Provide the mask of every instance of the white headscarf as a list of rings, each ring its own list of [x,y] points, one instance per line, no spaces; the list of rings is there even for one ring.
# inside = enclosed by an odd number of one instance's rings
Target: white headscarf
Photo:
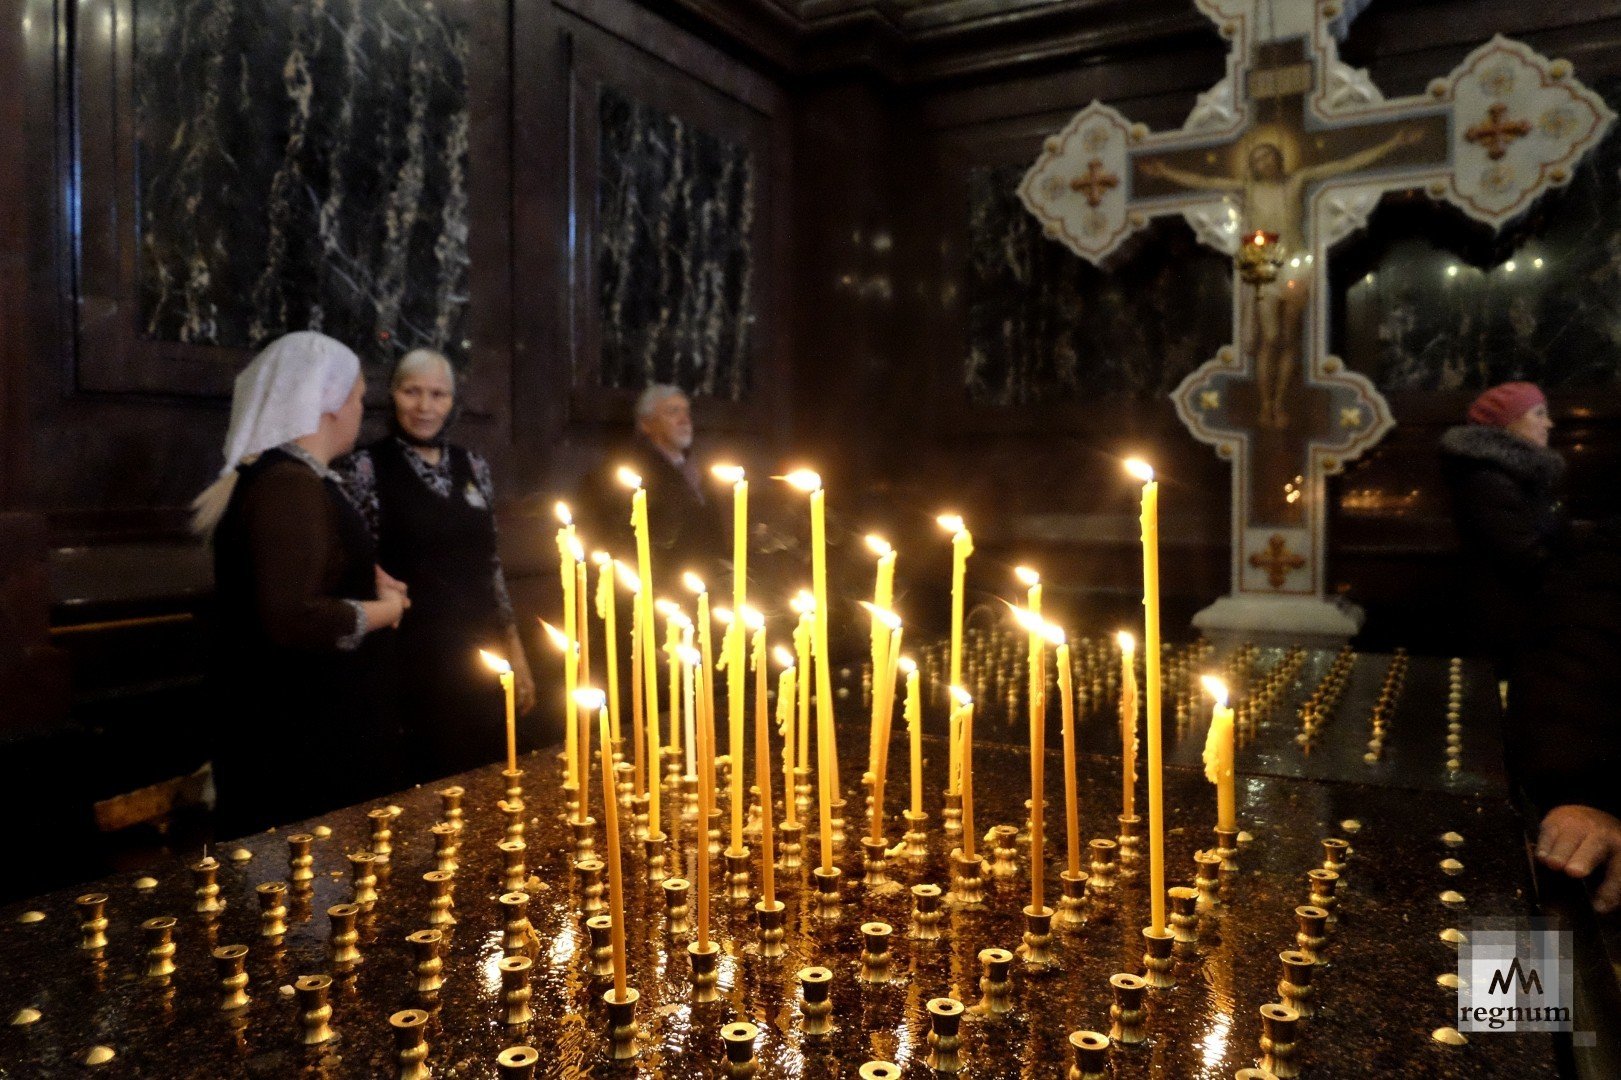
[[[225,444],[224,474],[233,471],[244,459],[317,431],[322,413],[335,413],[345,404],[360,373],[359,359],[351,349],[336,340],[316,331],[290,333],[272,342],[240,373],[235,382],[231,418]]]

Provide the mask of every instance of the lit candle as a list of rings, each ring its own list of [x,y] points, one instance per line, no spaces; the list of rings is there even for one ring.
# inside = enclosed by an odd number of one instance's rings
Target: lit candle
[[[592,685],[590,655],[590,609],[588,581],[588,568],[583,547],[576,539],[573,550],[577,577],[575,610],[577,619],[575,639],[579,646],[579,664],[576,680],[576,686],[587,686]],[[592,765],[586,753],[582,758],[582,768],[589,770]]]
[[[728,654],[727,673],[729,752],[732,762],[729,789],[732,828],[728,853],[743,852],[743,785],[739,780],[744,771],[745,644],[744,634],[739,633],[732,640],[732,652]],[[711,470],[713,475],[733,485],[733,592],[732,611],[742,617],[746,604],[747,517],[748,487],[742,467],[716,464]]]
[[[1038,683],[1045,660],[1045,645],[1049,627],[1034,611],[1014,609],[1015,616],[1020,625],[1027,630],[1030,642],[1029,666],[1032,703],[1029,718],[1031,817],[1030,822],[1031,906],[1039,912],[1044,908],[1044,817],[1042,804],[1044,800],[1045,732],[1044,717],[1039,707]],[[1035,600],[1039,602],[1039,583],[1032,585]]]
[[[961,788],[963,840],[962,852],[964,856],[971,859],[975,856],[975,831],[974,827],[971,765],[972,757],[972,729],[974,710],[974,701],[961,687],[951,687],[951,693],[958,706],[956,725],[960,731],[962,744],[959,753],[961,768],[960,784]]]
[[[1080,842],[1076,764],[1075,727],[1075,706],[1069,647],[1063,629],[1048,624],[1048,636],[1056,645],[1056,658],[1061,699],[1062,731],[1064,754],[1068,870],[1072,878],[1080,873]]]
[[[940,526],[953,534],[953,567],[952,574],[950,660],[949,685],[955,687],[962,686],[962,652],[964,609],[964,595],[967,559],[973,553],[973,541],[961,516],[948,514],[937,517]],[[956,793],[959,789],[962,766],[959,749],[961,740],[957,731],[951,730],[950,739],[953,756],[949,769],[948,793]]]
[[[1151,933],[1157,937],[1165,932],[1164,830],[1161,713],[1158,539],[1158,487],[1152,468],[1144,462],[1134,459],[1125,463],[1129,473],[1143,482],[1141,497],[1141,520],[1143,555],[1145,626],[1144,648],[1146,677],[1144,691],[1147,707],[1147,762],[1149,777],[1149,817]]]
[[[659,706],[656,645],[652,603],[653,579],[651,565],[651,548],[646,496],[640,477],[627,468],[621,468],[618,475],[621,482],[633,489],[631,522],[637,545],[641,608],[640,628],[644,691],[644,708],[647,730],[647,793],[649,797],[649,837],[661,837],[659,769],[660,749],[658,732]]]
[[[1138,746],[1137,730],[1138,710],[1138,699],[1135,666],[1135,639],[1128,631],[1121,631],[1116,635],[1121,654],[1121,683],[1119,717],[1122,747],[1122,815],[1129,818],[1135,817],[1135,792]]]
[[[695,625],[701,675],[695,682],[697,707],[696,723],[713,725],[714,709],[712,686],[713,658],[711,617],[707,587],[697,575],[689,571],[683,574],[683,583],[696,597],[696,614]],[[694,745],[696,764],[699,769],[713,769],[712,755],[708,758]]]
[[[567,504],[560,501],[554,505],[554,512],[560,523],[556,538],[560,559],[560,576],[563,600],[562,632],[565,638],[559,646],[563,660],[565,677],[565,703],[564,722],[565,744],[565,782],[578,787],[578,744],[573,693],[577,686],[578,666],[573,646],[578,624],[576,606],[584,599],[577,594],[576,551],[578,544],[571,512]]]
[[[887,623],[877,615],[877,611],[888,611],[892,606],[895,552],[884,539],[876,535],[869,535],[864,539],[868,549],[878,556],[873,600],[869,608],[872,612],[870,636],[871,661],[875,702],[877,689],[884,677],[883,668],[889,656]],[[878,752],[875,740],[869,744],[869,772],[874,769]],[[876,725],[869,735],[876,740]]]
[[[508,661],[497,655],[481,649],[480,655],[485,665],[498,674],[499,682],[504,692],[506,716],[506,739],[508,771],[516,771],[515,698],[515,681],[512,669]]]
[[[1228,689],[1220,679],[1204,675],[1201,680],[1205,689],[1215,700],[1211,721],[1203,756],[1206,776],[1217,788],[1217,828],[1224,830],[1236,830],[1236,803],[1234,757],[1234,710],[1228,706]]]
[[[753,629],[751,662],[755,672],[755,698],[756,782],[760,790],[761,810],[761,871],[763,900],[768,909],[775,905],[774,851],[772,793],[772,759],[769,736],[769,713],[767,697],[767,660],[763,617],[751,607],[744,610],[745,622]],[[733,772],[741,771],[741,760]]]
[[[565,755],[572,767],[566,768],[567,778],[576,785],[575,821],[583,820],[586,815],[584,794],[589,787],[589,767],[582,773],[579,767],[582,760],[588,761],[588,749],[582,751],[578,737],[577,720],[584,715],[578,708],[575,692],[577,684],[573,676],[578,669],[578,642],[570,639],[569,635],[544,620],[540,620],[547,637],[565,656],[564,668],[567,708],[565,712],[565,732],[575,737],[566,739]]]
[[[687,621],[677,605],[667,600],[660,600],[655,603],[655,610],[665,618],[666,632],[665,651],[669,681],[669,698],[670,705],[668,746],[679,754],[682,747],[682,735],[680,710],[681,694],[679,653],[683,642],[682,623]]]
[[[625,932],[625,914],[617,801],[614,796],[612,748],[608,717],[604,709],[604,696],[600,690],[581,688],[577,693],[577,706],[587,715],[595,714],[598,719],[604,807],[604,826],[607,838],[612,959],[615,1001],[623,1002],[627,995],[627,966]]]
[[[1028,639],[1029,652],[1028,681],[1029,703],[1032,727],[1044,719],[1046,702],[1045,663],[1045,639],[1043,635],[1042,610],[1042,586],[1039,573],[1028,567],[1021,566],[1014,569],[1015,578],[1027,587],[1027,609],[1035,621],[1029,630]]]
[[[698,917],[697,938],[700,949],[707,950],[709,942],[710,876],[710,864],[709,845],[703,835],[714,800],[714,774],[711,768],[701,768],[698,775],[699,793],[699,835],[695,844],[697,867]],[[713,732],[712,721],[696,725],[699,758],[713,760]],[[708,670],[701,666],[697,674],[701,682],[708,678]],[[700,700],[709,690],[705,686],[700,692]]]
[[[922,722],[919,672],[916,663],[909,658],[901,658],[898,668],[906,674],[906,696],[904,710],[904,717],[907,723],[910,747],[910,769],[911,811],[914,819],[923,813],[922,772]]]
[[[812,658],[811,654],[814,616],[814,596],[809,592],[802,589],[789,604],[799,616],[793,636],[798,674],[796,678],[798,743],[796,759],[798,766],[809,771],[810,705],[812,685]]]
[[[809,470],[800,470],[782,478],[798,490],[810,494],[811,546],[816,619],[813,627],[817,707],[819,818],[821,846],[821,869],[832,871],[832,801],[835,797],[832,780],[836,766],[836,749],[834,745],[834,725],[833,694],[831,688],[827,617],[831,610],[828,603],[824,493],[819,475]]]
[[[642,635],[640,631],[642,606],[640,579],[626,567],[616,561],[615,566],[621,582],[632,595],[631,622],[631,664],[632,730],[634,775],[634,789],[638,796],[646,792],[644,765],[644,749],[645,735],[641,654]]]
[[[614,579],[617,575],[617,563],[605,552],[594,552],[592,558],[598,567],[598,586],[595,598],[597,613],[604,625],[607,696],[607,707],[613,744],[617,747],[622,736],[618,680],[618,656],[616,599]]]
[[[678,655],[681,667],[683,690],[683,708],[685,743],[685,770],[683,777],[685,781],[696,780],[696,727],[695,704],[696,682],[694,669],[699,659],[697,652],[692,647],[694,639],[693,625],[689,621],[683,628],[683,648]],[[689,663],[688,656],[693,657]]]
[[[898,667],[900,645],[903,634],[902,622],[892,611],[874,609],[874,617],[884,624],[887,651],[881,667],[883,678],[875,681],[872,720],[872,740],[876,749],[873,770],[871,838],[880,842],[884,837],[884,789],[888,763],[888,751],[893,713],[895,684],[893,674]]]
[[[785,825],[793,825],[797,822],[794,792],[796,691],[797,671],[794,654],[780,644],[772,652],[783,669],[779,675],[777,694],[777,718],[779,734],[784,740],[783,755],[783,769],[785,800]]]

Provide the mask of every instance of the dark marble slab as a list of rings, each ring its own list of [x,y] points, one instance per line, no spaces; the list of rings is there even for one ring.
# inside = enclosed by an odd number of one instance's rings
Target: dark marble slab
[[[492,1077],[498,1050],[522,1042],[542,1049],[541,1075],[722,1076],[720,1026],[737,1018],[758,1024],[761,1076],[848,1077],[868,1058],[896,1060],[908,1077],[926,1077],[927,999],[948,993],[971,1005],[979,1000],[979,949],[1018,945],[1028,875],[990,886],[985,911],[951,911],[937,944],[907,940],[909,900],[862,888],[854,835],[838,859],[847,881],[842,922],[824,926],[809,912],[808,868],[778,875],[788,912],[787,958],[764,962],[751,947],[755,932],[744,908],[718,902],[713,930],[723,949],[720,1003],[690,1004],[685,942],[665,932],[660,893],[643,882],[641,855],[626,855],[631,984],[639,990],[644,1043],[636,1065],[616,1071],[604,1061],[602,986],[587,978],[568,835],[562,821],[552,754],[526,756],[531,817],[526,834],[539,945],[533,979],[537,1018],[527,1029],[505,1030],[496,1002],[501,923],[497,912],[500,779],[492,767],[458,778],[469,790],[446,986],[431,1007],[429,1064],[438,1076]],[[1256,1059],[1260,1005],[1275,999],[1279,950],[1293,946],[1293,908],[1306,900],[1305,871],[1321,863],[1321,838],[1346,834],[1354,844],[1336,931],[1315,981],[1320,1014],[1303,1025],[1298,1062],[1311,1078],[1555,1076],[1553,1044],[1549,1035],[1478,1036],[1460,1048],[1434,1043],[1431,1030],[1454,1022],[1455,994],[1435,983],[1457,960],[1438,934],[1476,918],[1527,913],[1527,871],[1517,825],[1501,793],[1412,792],[1373,784],[1246,775],[1238,795],[1241,824],[1253,834],[1227,887],[1227,912],[1203,919],[1199,949],[1177,961],[1177,988],[1150,995],[1149,1042],[1112,1051],[1115,1078],[1224,1078]],[[364,964],[333,991],[338,1042],[307,1052],[299,1043],[295,1003],[279,991],[300,974],[328,972],[326,906],[347,900],[345,852],[365,844],[364,806],[323,816],[334,835],[316,843],[315,888],[280,950],[258,945],[254,885],[287,876],[285,829],[245,839],[251,863],[226,862],[219,877],[230,908],[214,925],[192,913],[191,882],[178,864],[157,870],[158,888],[137,893],[128,873],[95,884],[109,894],[110,946],[99,959],[80,952],[73,898],[89,885],[0,909],[0,1015],[31,1005],[44,1014],[32,1027],[0,1026],[0,1074],[33,1077],[79,1076],[78,1058],[98,1043],[119,1053],[108,1074],[132,1077],[370,1077],[391,1075],[389,1013],[416,1004],[404,935],[424,926],[437,795],[422,787],[399,794],[391,873],[363,933]],[[1084,928],[1055,936],[1062,971],[1037,977],[1015,968],[1012,1016],[964,1024],[968,1075],[999,1078],[1059,1076],[1071,1030],[1108,1028],[1109,974],[1141,970],[1145,872]],[[1167,768],[1168,882],[1186,883],[1211,823],[1211,789],[1196,769]],[[977,825],[1021,822],[1030,760],[1023,749],[986,743],[975,750]],[[1078,768],[1083,837],[1113,835],[1119,762],[1089,753]],[[818,1046],[801,1036],[794,971],[811,962],[832,968],[835,1036]],[[237,1020],[219,1012],[209,945],[248,942],[252,1006]],[[180,917],[178,973],[167,987],[142,978],[139,921],[163,913]],[[858,983],[859,922],[874,917],[895,926],[891,984]],[[946,883],[938,831],[923,863],[891,863],[900,882]],[[938,826],[945,745],[927,739],[926,805]],[[866,729],[845,710],[844,776],[857,775]],[[1064,858],[1062,816],[1050,819],[1046,884],[1053,897]],[[897,746],[887,809],[894,815],[906,799],[905,758]],[[1046,762],[1050,802],[1062,807],[1062,763],[1055,753]],[[677,844],[690,872],[690,822]],[[1439,901],[1447,888],[1465,895],[1460,909]],[[23,909],[45,911],[45,922],[19,924]],[[1438,864],[1451,855],[1464,867],[1448,877]],[[1439,840],[1449,830],[1464,836],[1461,848]]]
[[[1156,220],[1106,270],[1091,266],[1049,238],[1015,195],[1026,164],[974,168],[968,175],[967,355],[962,378],[969,397],[975,403],[1001,406],[1089,400],[1100,394],[1126,394],[1145,400],[1160,399],[1231,339],[1231,261],[1199,244],[1182,221]]]
[[[467,296],[468,36],[462,3],[399,3],[392,0],[136,0],[134,86],[137,113],[139,330],[148,339],[251,348],[289,330],[320,329],[356,347],[366,358],[383,359],[420,345],[466,356]]]
[[[636,390],[651,382],[673,383],[697,396],[740,402],[748,394],[753,262],[751,257],[757,162],[745,146],[696,127],[679,116],[635,100],[610,85],[599,88],[599,166],[597,263],[601,322],[600,386]]]

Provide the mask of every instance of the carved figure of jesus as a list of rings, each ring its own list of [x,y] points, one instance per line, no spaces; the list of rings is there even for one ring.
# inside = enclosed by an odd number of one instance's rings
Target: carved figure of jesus
[[[1403,128],[1382,142],[1340,159],[1288,171],[1284,152],[1276,142],[1259,140],[1248,149],[1248,175],[1214,175],[1178,168],[1156,159],[1142,160],[1141,173],[1190,188],[1238,194],[1244,236],[1259,232],[1277,235],[1279,271],[1274,280],[1244,284],[1250,293],[1240,346],[1253,359],[1259,394],[1259,426],[1282,429],[1290,423],[1283,404],[1303,354],[1303,318],[1313,274],[1305,230],[1305,191],[1316,182],[1365,169],[1401,147],[1415,144],[1426,137],[1421,129]]]

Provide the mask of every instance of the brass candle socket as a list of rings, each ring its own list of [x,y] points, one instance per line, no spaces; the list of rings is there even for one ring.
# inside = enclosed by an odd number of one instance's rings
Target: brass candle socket
[[[390,807],[382,807],[368,811],[367,816],[370,822],[371,830],[370,849],[378,865],[390,863],[392,849],[392,824],[396,815]]]
[[[245,990],[250,982],[245,967],[248,949],[245,945],[236,944],[218,947],[212,951],[222,993],[220,1011],[236,1011],[247,1007],[251,1001]]]
[[[725,1075],[734,1080],[748,1080],[756,1075],[758,1067],[754,1057],[754,1042],[760,1031],[755,1025],[745,1022],[735,1022],[726,1025],[720,1030],[725,1049]]]
[[[454,887],[454,876],[440,871],[430,871],[423,874],[423,879],[434,891],[429,900],[427,922],[429,927],[443,930],[456,925],[456,920],[452,912],[454,905],[453,891]]]
[[[890,981],[890,961],[889,942],[893,929],[887,923],[872,921],[863,924],[860,929],[863,939],[863,949],[860,959],[858,980],[867,983],[882,984]]]
[[[938,997],[929,1000],[926,1005],[930,1022],[930,1030],[927,1040],[929,1050],[926,1061],[928,1067],[937,1073],[955,1074],[962,1070],[960,1051],[960,1025],[965,1008],[961,1003],[951,997]]]
[[[1198,896],[1196,907],[1201,914],[1213,914],[1221,912],[1224,906],[1221,896],[1220,865],[1220,856],[1213,852],[1200,851],[1195,853],[1196,873],[1195,886]]]
[[[177,922],[174,917],[160,916],[145,920],[141,925],[145,947],[146,963],[145,975],[149,978],[167,978],[175,973],[174,957],[176,950],[172,935]]]
[[[879,1060],[874,1060],[863,1063],[858,1070],[859,1080],[900,1080],[902,1072],[899,1066],[891,1062]]]
[[[1118,973],[1109,977],[1114,997],[1109,1012],[1111,1024],[1109,1036],[1113,1041],[1125,1045],[1139,1044],[1146,1039],[1144,1001],[1148,984],[1145,979],[1130,973]]]
[[[1138,815],[1117,815],[1119,829],[1118,838],[1119,849],[1118,860],[1122,871],[1126,871],[1128,876],[1135,871],[1135,863],[1141,858],[1140,839],[1142,832],[1142,818]]]
[[[632,832],[632,839],[638,842],[645,842],[648,837],[650,796],[643,794],[633,796],[631,802],[633,823]]]
[[[1348,842],[1338,838],[1327,838],[1322,841],[1324,856],[1322,868],[1337,873],[1341,877],[1340,888],[1345,886],[1346,866],[1351,850]]]
[[[581,902],[580,908],[581,914],[587,917],[600,913],[606,909],[604,876],[605,866],[600,860],[593,857],[577,861],[574,866],[578,879]]]
[[[459,830],[445,821],[432,826],[430,831],[434,838],[436,863],[435,869],[452,873],[458,871]]]
[[[835,846],[843,845],[846,839],[844,814],[847,806],[847,801],[842,798],[834,798],[830,804],[830,820],[832,841]]]
[[[774,959],[782,957],[786,951],[784,945],[785,904],[780,900],[775,900],[769,905],[762,899],[754,905],[759,932],[759,944],[758,955],[764,958]]]
[[[217,883],[217,873],[220,865],[214,858],[208,857],[191,866],[190,871],[193,880],[195,903],[195,912],[207,918],[215,918],[224,912],[226,904],[220,897],[220,889]]]
[[[819,867],[812,871],[817,890],[817,915],[822,919],[828,921],[837,921],[840,916],[841,897],[840,892],[840,882],[841,872],[838,867]]]
[[[1008,880],[1017,876],[1019,871],[1017,860],[1018,850],[1017,844],[1018,830],[1014,825],[998,825],[992,830],[993,860],[990,871],[992,877],[998,880]]]
[[[594,853],[596,821],[594,817],[587,816],[582,820],[571,820],[569,824],[573,839],[576,857],[582,859],[590,856]]]
[[[718,960],[720,953],[720,945],[712,940],[701,946],[696,940],[687,946],[692,972],[693,995],[692,1000],[696,1003],[708,1003],[720,1000],[718,989]]]
[[[1298,922],[1296,937],[1296,946],[1299,951],[1309,956],[1315,964],[1326,964],[1323,952],[1326,941],[1326,929],[1327,911],[1310,905],[1303,905],[1294,909]]]
[[[437,793],[441,800],[441,817],[443,822],[459,833],[462,829],[464,814],[462,802],[466,791],[460,785],[440,789]]]
[[[953,880],[950,901],[958,907],[966,909],[978,909],[984,907],[984,878],[985,870],[983,860],[977,855],[970,857],[958,850],[953,853]]]
[[[376,856],[372,852],[363,851],[348,854],[347,858],[351,865],[351,902],[363,912],[372,911],[378,899],[377,884],[377,875],[373,867]]]
[[[107,948],[108,942],[106,934],[109,924],[104,910],[109,897],[104,893],[88,893],[77,898],[76,903],[80,913],[80,948],[89,951],[99,951]]]
[[[426,1030],[429,1014],[422,1009],[405,1009],[392,1014],[388,1020],[394,1034],[397,1080],[431,1080],[432,1074],[426,1063],[429,1052],[429,1046],[426,1039]]]
[[[1110,1043],[1109,1037],[1103,1033],[1087,1030],[1079,1030],[1069,1034],[1069,1042],[1074,1054],[1074,1061],[1067,1071],[1066,1080],[1106,1080]]]
[[[321,1045],[335,1037],[335,1033],[329,1024],[333,1013],[329,998],[333,979],[326,975],[309,975],[299,977],[294,984],[302,1033],[302,1044],[306,1046]]]
[[[746,902],[750,899],[749,878],[749,869],[750,851],[746,847],[736,851],[728,850],[724,856],[727,868],[727,894],[729,899],[735,903]]]
[[[1257,1067],[1247,1067],[1237,1071],[1234,1075],[1235,1080],[1278,1080],[1275,1074],[1268,1070]]]
[[[809,966],[800,969],[797,974],[802,994],[801,1012],[802,1018],[802,1034],[808,1038],[821,1039],[833,1032],[830,986],[833,975],[829,968],[817,966]]]
[[[1119,845],[1114,841],[1100,838],[1091,840],[1088,845],[1091,857],[1090,868],[1089,894],[1094,895],[1109,893],[1116,887],[1116,874]]]
[[[804,825],[800,822],[782,823],[776,830],[777,845],[780,866],[785,870],[793,870],[801,868],[802,864]]]
[[[691,889],[691,883],[682,878],[667,878],[662,884],[665,901],[665,924],[666,932],[673,936],[685,935],[691,931],[689,898]]]
[[[1339,904],[1337,893],[1339,874],[1332,870],[1317,868],[1308,871],[1309,893],[1311,906],[1321,908],[1327,913],[1326,928],[1329,933],[1333,933],[1338,921],[1337,909]]]
[[[978,953],[983,972],[980,980],[981,1000],[973,1009],[977,1015],[995,1019],[1007,1014],[1012,1010],[1010,971],[1014,956],[1013,952],[998,948],[985,948]]]
[[[1297,950],[1284,950],[1279,955],[1282,966],[1280,979],[1277,989],[1281,1004],[1294,1010],[1300,1017],[1309,1017],[1315,1014],[1312,986],[1312,976],[1316,964],[1308,954]]]
[[[527,807],[521,800],[512,800],[502,799],[497,801],[497,807],[505,819],[503,839],[509,841],[524,839],[526,825]],[[568,816],[571,827],[575,824],[574,811],[570,809]],[[576,845],[578,852],[578,839]]]
[[[1260,1067],[1269,1071],[1280,1080],[1292,1080],[1300,1074],[1295,1062],[1295,1044],[1299,1015],[1294,1009],[1275,1003],[1260,1005],[1262,1028],[1259,1043],[1261,1052]]]
[[[1238,853],[1237,844],[1238,831],[1234,829],[1224,829],[1216,826],[1213,831],[1216,840],[1214,851],[1220,858],[1220,870],[1225,873],[1235,873],[1239,868],[1236,858]]]
[[[361,963],[363,958],[358,948],[359,935],[357,925],[360,908],[353,904],[340,904],[329,907],[327,912],[331,925],[329,944],[330,959],[335,970],[343,971]]]
[[[1018,952],[1022,959],[1027,973],[1038,974],[1052,971],[1056,966],[1056,960],[1052,948],[1052,925],[1054,909],[1044,906],[1039,909],[1027,904],[1023,909],[1026,926]]]
[[[590,945],[588,953],[588,973],[594,979],[610,978],[614,975],[611,936],[613,920],[611,915],[604,914],[591,917],[585,921],[590,939]]]
[[[723,851],[723,830],[724,812],[718,809],[712,809],[706,814],[705,834],[709,848],[709,854],[713,857],[718,857]]]
[[[502,988],[503,1022],[508,1026],[520,1026],[528,1023],[534,1018],[530,1005],[532,994],[530,979],[533,960],[526,955],[508,955],[499,960],[497,965],[501,975]]]
[[[1198,914],[1197,909],[1199,894],[1196,888],[1185,886],[1176,886],[1167,890],[1169,901],[1169,924],[1175,943],[1179,950],[1191,951],[1191,947],[1196,946],[1198,941]]]
[[[260,938],[272,947],[281,945],[285,939],[287,910],[286,904],[287,886],[282,881],[265,882],[256,887],[260,910]]]
[[[810,774],[808,767],[800,766],[793,769],[794,786],[793,791],[796,809],[802,818],[807,814],[811,806],[812,786],[809,778]]]
[[[507,892],[523,891],[527,885],[526,846],[524,840],[510,839],[503,841],[497,845],[503,856],[502,891]]]
[[[948,791],[944,793],[943,828],[948,837],[962,833],[962,803],[961,794]]]
[[[1086,871],[1080,871],[1073,874],[1066,869],[1060,873],[1061,894],[1055,922],[1060,928],[1075,929],[1085,925],[1087,912],[1086,897],[1090,876]]]
[[[1169,989],[1176,985],[1173,969],[1173,957],[1174,936],[1168,928],[1155,933],[1152,927],[1145,927],[1142,932],[1147,947],[1143,957],[1145,969],[1144,979],[1150,987],[1157,989]]]
[[[909,935],[912,939],[922,941],[934,941],[940,938],[940,925],[942,918],[941,904],[942,892],[938,885],[925,883],[912,886],[911,891],[913,902],[912,924]]]
[[[425,929],[408,934],[406,940],[412,947],[414,954],[414,989],[417,994],[434,994],[444,985],[443,971],[443,951],[444,933],[439,929]]]
[[[927,812],[916,812],[906,810],[901,813],[909,826],[903,836],[904,845],[903,856],[909,860],[915,862],[925,860],[928,855],[928,840],[926,828],[929,818]]]
[[[860,842],[863,850],[863,885],[870,889],[881,888],[889,883],[887,872],[886,843],[883,839],[875,840],[869,836],[862,838]]]
[[[644,847],[647,880],[651,883],[661,883],[666,877],[665,865],[667,838],[662,831],[654,835],[650,835],[643,841]]]
[[[497,1067],[500,1080],[534,1080],[536,1066],[540,1057],[539,1052],[530,1046],[513,1046],[502,1050],[497,1056]]]
[[[521,769],[504,770],[500,773],[505,782],[505,797],[510,802],[521,801],[523,796],[522,780],[525,772]]]
[[[505,955],[528,954],[538,942],[528,916],[529,894],[519,891],[504,893],[498,898],[503,914],[502,948]]]
[[[629,1061],[636,1057],[636,1000],[641,997],[634,986],[626,986],[624,998],[615,997],[611,988],[602,996],[602,1000],[608,1003],[608,1057],[615,1061]]]

